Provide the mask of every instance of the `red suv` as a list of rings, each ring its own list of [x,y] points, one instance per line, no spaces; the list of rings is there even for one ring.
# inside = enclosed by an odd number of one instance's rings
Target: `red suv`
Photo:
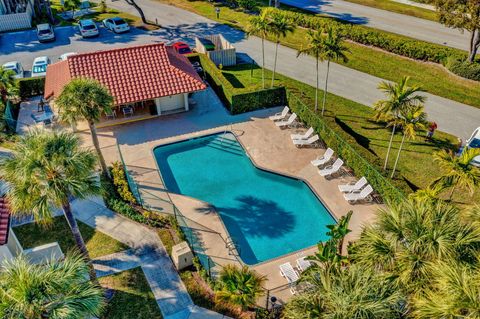
[[[192,53],[192,51],[188,45],[186,43],[182,42],[177,42],[173,44],[173,48],[180,54],[188,54]]]

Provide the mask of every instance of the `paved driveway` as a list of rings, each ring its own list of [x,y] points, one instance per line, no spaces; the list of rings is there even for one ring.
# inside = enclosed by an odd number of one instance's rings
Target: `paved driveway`
[[[441,44],[465,50],[468,50],[469,42],[469,33],[462,33],[458,30],[446,27],[439,23],[427,20],[361,5],[341,0],[281,0],[282,3],[314,12],[326,14],[336,18],[354,23],[367,25],[367,26],[403,35],[438,44]]]

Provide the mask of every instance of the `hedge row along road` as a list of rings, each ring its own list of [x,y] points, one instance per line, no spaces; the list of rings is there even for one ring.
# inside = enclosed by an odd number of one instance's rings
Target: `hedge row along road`
[[[142,7],[148,19],[156,20],[162,25],[169,42],[184,40],[192,44],[195,36],[201,35],[222,33],[236,47],[238,52],[245,53],[260,63],[261,59],[261,39],[254,37],[245,40],[244,33],[228,26],[219,24],[196,14],[171,6],[150,0],[137,0],[138,4]],[[480,123],[480,110],[470,106],[426,93],[427,98],[426,109],[430,119],[437,122],[441,130],[455,135],[465,140]],[[357,102],[362,104],[371,106],[377,100],[383,98],[382,93],[377,90],[377,85],[382,79],[337,64],[331,63],[329,86],[329,92]],[[296,59],[296,51],[280,45],[278,57],[277,72],[310,85],[315,85],[315,59],[306,55]],[[117,1],[108,4],[113,8],[133,14],[137,14],[135,10],[123,1]],[[267,41],[265,46],[266,50],[266,68],[272,68],[273,60],[274,44]],[[323,87],[326,64],[321,64],[321,80],[320,87]],[[157,41],[161,41],[160,37]]]
[[[411,37],[421,40],[452,47],[468,51],[469,41],[469,32],[463,33],[459,30],[446,27],[439,23],[427,20],[383,10],[357,4],[341,0],[281,0],[281,3],[316,13],[326,14],[332,17],[353,23],[362,24],[374,28]]]

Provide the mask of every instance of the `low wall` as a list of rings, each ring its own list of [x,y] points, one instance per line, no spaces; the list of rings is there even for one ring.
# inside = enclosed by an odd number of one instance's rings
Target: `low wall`
[[[32,14],[32,6],[30,1],[27,6],[26,12],[20,13],[6,14],[0,15],[0,32],[10,31],[15,30],[31,28]]]

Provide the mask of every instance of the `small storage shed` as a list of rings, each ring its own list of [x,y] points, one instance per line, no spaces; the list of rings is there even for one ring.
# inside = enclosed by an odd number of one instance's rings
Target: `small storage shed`
[[[217,65],[229,66],[236,65],[236,51],[235,47],[231,44],[220,34],[216,35],[210,35],[200,38],[195,38],[196,51],[205,54]],[[208,50],[202,41],[204,38],[214,44],[215,48],[212,50]]]

